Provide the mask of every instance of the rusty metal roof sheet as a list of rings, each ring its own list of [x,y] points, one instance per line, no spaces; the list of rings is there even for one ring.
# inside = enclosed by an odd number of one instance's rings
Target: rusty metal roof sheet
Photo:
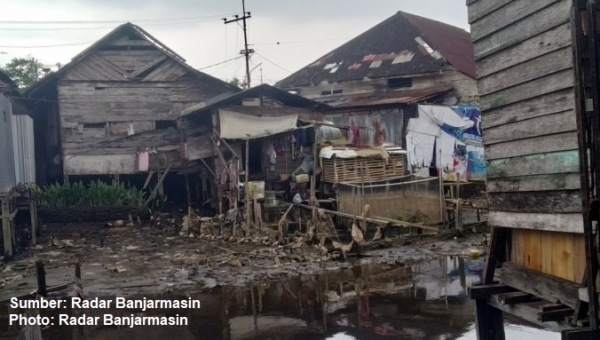
[[[449,92],[453,89],[449,87],[444,87],[442,88],[432,88],[420,90],[404,90],[380,93],[372,94],[350,95],[343,95],[319,98],[317,101],[330,106],[335,109],[346,108],[370,107],[379,106],[385,106],[403,104],[412,104],[424,101]]]
[[[324,82],[330,83],[360,80],[367,78],[381,78],[400,77],[441,71],[449,65],[475,79],[475,63],[470,34],[466,31],[456,27],[429,19],[402,12],[398,12],[391,17],[283,80],[277,83],[278,87],[286,89],[304,86],[314,86]]]

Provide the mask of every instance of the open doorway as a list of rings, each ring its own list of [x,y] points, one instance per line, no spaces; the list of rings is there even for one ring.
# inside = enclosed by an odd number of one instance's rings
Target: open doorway
[[[248,163],[249,171],[249,175],[253,177],[261,176],[263,174],[262,163],[262,141],[250,141],[249,146],[249,158]],[[245,165],[247,154],[246,156],[245,144],[242,147],[242,152],[243,164]]]

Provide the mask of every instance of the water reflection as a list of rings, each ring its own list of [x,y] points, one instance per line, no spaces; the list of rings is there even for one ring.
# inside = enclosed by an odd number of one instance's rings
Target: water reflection
[[[146,340],[191,339],[255,340],[262,339],[362,339],[475,339],[473,303],[466,296],[466,287],[482,279],[483,261],[451,257],[406,267],[393,265],[367,265],[330,272],[315,276],[302,275],[287,281],[266,283],[243,287],[222,287],[215,293],[195,294],[193,298],[202,300],[202,308],[197,310],[155,310],[144,312],[133,310],[71,310],[72,315],[100,316],[105,313],[117,315],[173,316],[177,314],[188,317],[189,325],[177,327],[146,326],[120,328],[107,326],[51,327],[41,330],[43,339],[118,339],[142,339]],[[560,335],[529,327],[508,325],[506,330],[508,339],[558,339]],[[40,339],[27,337],[32,332],[13,328],[0,330],[5,333],[4,339]],[[153,299],[186,298],[170,294],[164,294]],[[56,315],[59,311],[46,311],[41,314]]]

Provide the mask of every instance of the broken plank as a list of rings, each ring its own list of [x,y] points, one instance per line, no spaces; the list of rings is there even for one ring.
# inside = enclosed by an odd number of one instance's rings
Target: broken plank
[[[572,316],[574,312],[574,310],[570,308],[562,308],[564,309],[560,309],[549,311],[543,312],[539,312],[537,317],[540,322],[559,321],[563,321],[568,317]]]
[[[573,282],[555,277],[545,274],[527,269],[521,266],[516,265],[510,262],[503,263],[499,278],[502,283],[515,288],[523,292],[529,293],[553,303],[561,303],[572,308],[576,306],[578,299],[578,293],[579,285]]]
[[[143,73],[149,70],[153,67],[157,65],[161,62],[167,58],[167,56],[166,55],[162,55],[140,68],[131,73],[129,77],[134,78]]]
[[[500,303],[511,305],[523,303],[530,302],[537,300],[539,300],[540,299],[530,294],[521,292],[510,292],[512,293],[507,293],[499,294],[498,293],[497,298]]]
[[[471,299],[486,299],[493,295],[516,292],[516,290],[512,287],[506,285],[500,284],[492,284],[488,285],[483,285],[468,287],[468,294]]]
[[[547,322],[543,323],[538,320],[538,309],[528,305],[529,304],[518,304],[510,305],[501,303],[498,299],[498,295],[490,297],[487,301],[489,305],[501,310],[506,313],[508,313],[526,321],[528,321],[542,327],[549,329],[553,331],[559,331],[566,328],[570,327],[567,323],[563,322]]]

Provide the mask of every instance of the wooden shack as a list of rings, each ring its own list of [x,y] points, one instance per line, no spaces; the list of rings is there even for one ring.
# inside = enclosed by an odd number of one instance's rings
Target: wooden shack
[[[201,171],[211,174],[212,194],[219,211],[223,211],[223,197],[228,198],[230,207],[236,206],[238,197],[236,190],[237,181],[228,188],[222,180],[235,174],[240,183],[248,181],[264,181],[268,190],[279,191],[283,189],[269,188],[269,184],[280,187],[287,183],[288,179],[282,180],[281,175],[290,175],[302,164],[305,157],[313,155],[313,143],[303,143],[295,149],[291,137],[302,121],[322,120],[322,112],[328,106],[268,85],[264,84],[233,94],[223,94],[202,102],[181,112],[180,126],[182,130],[202,129],[210,132],[202,137],[192,138],[184,137],[186,152],[186,168],[182,171],[189,174]],[[207,136],[210,144],[204,143]],[[273,158],[270,153],[277,153]]]
[[[70,63],[45,77],[27,91],[26,95],[33,99],[36,134],[36,151],[38,162],[38,182],[42,183],[72,176],[125,175],[143,173],[146,166],[139,161],[139,153],[153,147],[149,154],[170,153],[165,158],[177,161],[179,145],[152,145],[152,140],[161,139],[159,132],[136,138],[124,140],[126,137],[144,132],[170,129],[174,133],[165,132],[165,139],[178,138],[176,121],[181,111],[189,107],[226,92],[235,93],[240,89],[188,66],[184,59],[141,28],[129,22],[117,28],[72,59]],[[180,163],[171,163],[171,170],[179,169]]]
[[[503,339],[502,311],[556,330],[561,330],[565,339],[600,338],[598,331],[596,281],[598,270],[597,234],[593,235],[593,224],[598,222],[598,143],[600,124],[597,118],[599,111],[597,20],[596,1],[549,0],[467,0],[475,58],[482,117],[483,137],[487,167],[487,187],[490,210],[489,223],[493,231],[483,285],[472,289],[471,296],[478,304],[478,339]],[[495,284],[494,273],[501,283]]]

